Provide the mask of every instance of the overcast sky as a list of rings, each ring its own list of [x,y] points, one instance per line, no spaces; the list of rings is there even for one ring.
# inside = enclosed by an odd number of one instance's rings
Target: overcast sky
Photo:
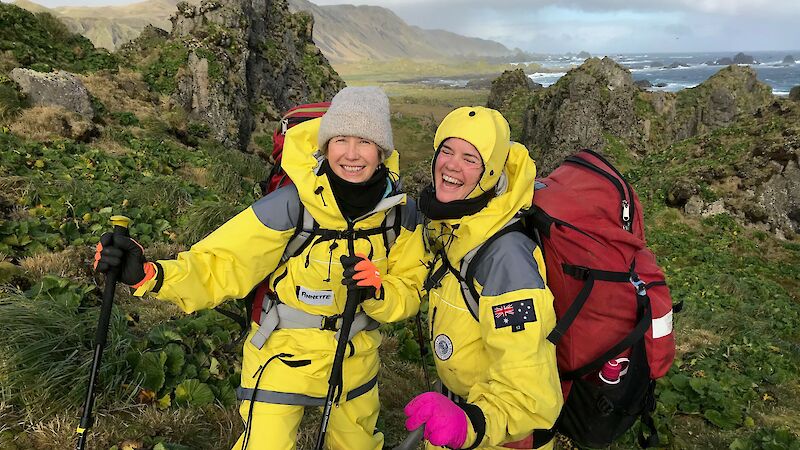
[[[391,9],[407,22],[425,28],[439,28],[465,35],[496,40],[511,48],[517,47],[530,52],[574,52],[585,50],[592,53],[637,52],[800,50],[800,0],[354,0],[311,0],[320,5],[349,3],[378,5]],[[126,0],[33,0],[48,6],[120,4],[133,2]]]
[[[510,48],[516,47],[533,52],[574,52],[585,50],[591,53],[646,52],[800,50],[800,0],[360,0],[351,3],[377,5],[391,9],[408,23],[426,28],[439,28],[465,35],[497,40]],[[311,0],[320,5],[348,3],[341,0]]]

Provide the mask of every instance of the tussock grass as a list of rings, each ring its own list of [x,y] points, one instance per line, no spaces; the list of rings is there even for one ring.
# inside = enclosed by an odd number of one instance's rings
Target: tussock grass
[[[194,243],[202,239],[225,222],[243,210],[245,205],[232,204],[224,201],[218,202],[204,202],[191,206],[188,211],[187,216],[193,218],[185,225],[181,238],[181,242]]]
[[[36,420],[50,416],[59,410],[79,405],[85,394],[93,351],[94,334],[97,322],[97,309],[77,312],[56,300],[29,298],[18,293],[0,293],[0,355],[0,400],[14,406],[25,420]],[[131,345],[124,320],[117,311],[113,316],[109,331],[109,344],[105,351],[100,377],[101,385],[99,390],[98,405],[127,398],[133,393],[128,368],[124,358]]]
[[[96,127],[91,121],[77,114],[59,107],[45,106],[39,106],[23,110],[9,126],[10,132],[34,141],[48,141],[60,138],[66,138],[78,140],[88,140],[96,133]]]
[[[132,206],[145,207],[149,205],[170,205],[178,213],[185,211],[192,202],[191,194],[187,191],[180,179],[174,178],[162,178],[156,179],[150,178],[146,178],[126,189],[126,195]]]
[[[88,449],[107,449],[115,445],[131,449],[150,448],[157,442],[179,442],[194,450],[215,450],[231,448],[242,431],[241,420],[236,410],[213,405],[201,408],[189,407],[178,409],[160,410],[152,406],[135,405],[123,408],[96,410],[96,422],[88,434]],[[16,434],[9,432],[4,436],[0,434],[0,449],[14,449],[61,450],[75,447],[75,433],[79,411],[66,411],[46,420],[24,422],[15,428],[22,431]],[[0,415],[4,411],[0,403]],[[1,433],[3,422],[0,422]]]
[[[232,167],[221,162],[217,162],[210,167],[209,179],[217,186],[222,195],[228,198],[238,200],[242,198],[244,192],[242,187],[244,180],[240,174]]]
[[[94,248],[89,246],[83,247],[69,247],[62,251],[52,252],[45,252],[24,258],[20,260],[20,266],[34,279],[38,279],[47,274],[56,275],[63,278],[84,279],[91,277],[91,260],[93,262]]]
[[[101,101],[106,107],[108,111],[114,113],[129,112],[134,114],[140,119],[152,117],[157,115],[156,106],[159,100],[150,93],[147,84],[143,81],[141,73],[121,67],[118,72],[114,73],[103,71],[80,76],[81,80],[91,95]]]
[[[266,179],[269,173],[269,164],[258,156],[238,151],[223,148],[216,145],[204,145],[202,149],[215,158],[222,162],[240,176],[253,182],[261,181]]]

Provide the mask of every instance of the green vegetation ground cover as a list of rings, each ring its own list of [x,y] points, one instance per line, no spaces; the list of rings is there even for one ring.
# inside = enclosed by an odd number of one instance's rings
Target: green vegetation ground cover
[[[34,14],[16,6],[0,3],[0,72],[7,72],[16,67],[25,67],[47,72],[54,68],[76,72],[85,72],[116,68],[119,63],[115,56],[103,49],[95,49],[89,40],[82,36],[71,33],[63,23],[48,13]]]

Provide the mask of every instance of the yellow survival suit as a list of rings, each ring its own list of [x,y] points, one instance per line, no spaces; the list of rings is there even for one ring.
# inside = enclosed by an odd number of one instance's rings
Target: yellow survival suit
[[[476,289],[480,296],[471,311],[462,292],[462,286],[453,271],[442,268],[446,260],[457,271],[466,255],[510,222],[518,211],[531,206],[536,168],[524,146],[509,141],[508,123],[500,114],[487,108],[459,108],[448,115],[437,130],[434,143],[436,150],[446,138],[457,137],[472,143],[482,155],[484,171],[476,191],[486,191],[495,186],[496,194],[480,212],[455,219],[429,221],[425,231],[433,252],[444,252],[436,256],[431,273],[439,276],[430,292],[428,313],[431,344],[434,350],[437,371],[448,395],[468,414],[467,436],[463,448],[493,448],[529,437],[534,429],[550,429],[558,416],[563,402],[557,370],[555,348],[546,338],[556,322],[552,295],[545,284],[546,276],[542,253],[532,240],[518,232],[506,234],[490,244],[480,261],[475,274]],[[540,448],[552,448],[552,442]]]
[[[266,277],[276,297],[265,301],[262,323],[280,317],[281,324],[271,323],[267,331],[254,322],[244,348],[240,395],[240,411],[247,428],[234,447],[269,450],[295,449],[296,436],[305,406],[320,406],[326,394],[337,340],[333,329],[320,329],[319,324],[336,324],[336,315],[343,311],[347,290],[342,284],[340,256],[349,254],[346,233],[327,239],[313,238],[300,254],[282,262],[285,249],[302,218],[300,203],[322,229],[346,231],[349,223],[339,210],[326,175],[316,173],[321,161],[315,157],[320,118],[293,127],[286,133],[282,167],[296,184],[278,190],[264,197],[173,260],[159,262],[159,274],[136,290],[136,296],[151,292],[159,299],[171,301],[187,312],[214,307],[228,299],[241,298]],[[343,364],[343,391],[338,407],[333,408],[326,438],[326,448],[338,450],[374,450],[383,447],[383,434],[374,432],[379,406],[377,385],[379,333],[372,319],[382,322],[398,321],[415,314],[419,306],[419,294],[426,272],[421,228],[413,201],[396,192],[397,180],[390,180],[390,191],[372,212],[354,222],[354,231],[380,228],[389,211],[396,206],[402,226],[389,253],[383,233],[359,237],[354,241],[355,251],[369,255],[382,274],[382,294],[361,303],[359,319],[370,323],[352,337]],[[393,174],[399,169],[397,151],[384,162]]]

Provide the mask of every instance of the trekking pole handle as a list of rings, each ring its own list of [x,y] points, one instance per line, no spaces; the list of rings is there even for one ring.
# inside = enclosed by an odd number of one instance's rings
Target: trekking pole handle
[[[88,385],[80,423],[76,431],[79,436],[76,446],[76,450],[84,450],[87,437],[87,432],[93,425],[92,411],[95,398],[95,389],[97,384],[102,357],[107,338],[117,279],[119,274],[119,268],[113,268],[106,273],[102,304],[95,337],[95,347]],[[114,235],[129,236],[128,227],[131,220],[124,216],[112,216],[110,220],[113,225],[113,231]]]
[[[391,450],[413,450],[417,448],[418,444],[422,441],[424,432],[424,425],[422,425],[414,430],[410,432],[402,442]]]

